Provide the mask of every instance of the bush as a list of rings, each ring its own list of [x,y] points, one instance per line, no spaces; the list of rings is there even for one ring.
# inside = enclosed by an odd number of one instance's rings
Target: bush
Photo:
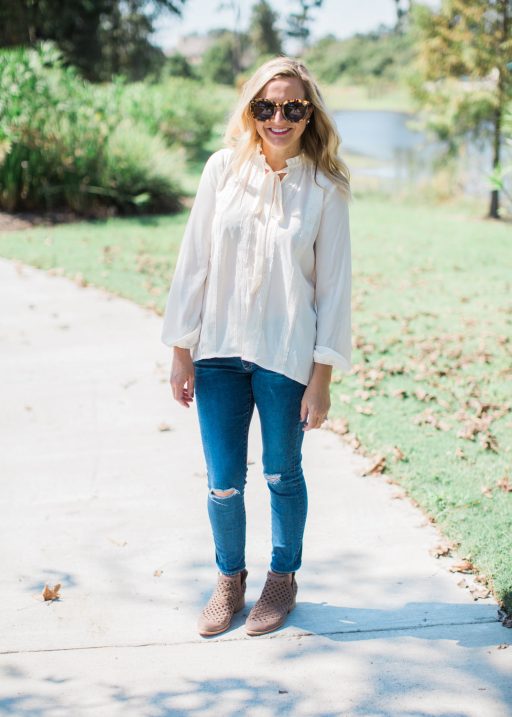
[[[164,82],[153,85],[137,83],[126,86],[121,99],[121,112],[123,116],[129,116],[137,122],[142,124],[153,134],[160,133],[169,145],[183,145],[190,155],[210,140],[214,126],[223,119],[227,109],[215,96],[214,87],[193,80],[184,78],[170,78]]]
[[[8,211],[35,210],[66,206],[78,212],[96,211],[107,204],[123,211],[156,211],[178,209],[180,190],[176,178],[183,167],[183,146],[189,153],[209,140],[214,126],[224,116],[223,105],[216,102],[212,90],[193,80],[170,78],[161,84],[125,84],[122,80],[102,85],[94,85],[81,78],[72,67],[64,67],[59,52],[50,44],[43,44],[36,50],[17,49],[1,51],[0,59],[0,206]]]

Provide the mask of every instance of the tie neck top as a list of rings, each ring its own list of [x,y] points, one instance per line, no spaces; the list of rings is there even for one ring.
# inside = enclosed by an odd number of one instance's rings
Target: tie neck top
[[[348,205],[335,184],[319,170],[315,181],[313,163],[302,153],[287,160],[284,168],[277,171],[270,169],[260,144],[236,174],[229,165],[234,151],[227,147],[214,153],[204,167],[195,200],[186,226],[167,302],[161,339],[168,345],[191,349],[193,360],[218,356],[238,356],[307,385],[310,379],[314,362],[332,365],[342,370],[351,369],[351,256]]]

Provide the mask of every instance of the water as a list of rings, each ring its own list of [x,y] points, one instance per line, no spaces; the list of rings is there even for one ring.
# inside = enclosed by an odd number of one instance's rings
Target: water
[[[352,174],[357,181],[357,176],[370,177],[379,185],[394,189],[398,186],[423,182],[434,175],[436,160],[442,157],[446,147],[439,140],[414,126],[420,120],[416,116],[402,112],[378,110],[347,110],[336,112],[334,116],[342,139],[342,150],[355,156],[355,161],[349,163]],[[461,189],[465,194],[478,195],[490,191],[490,186],[487,179],[491,166],[491,152],[489,147],[483,149],[468,142],[465,147],[458,162]],[[503,154],[504,164],[511,161],[511,151],[504,147]]]

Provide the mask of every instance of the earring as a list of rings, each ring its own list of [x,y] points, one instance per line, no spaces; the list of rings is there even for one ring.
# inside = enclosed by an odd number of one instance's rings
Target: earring
[[[310,122],[310,119],[308,119],[306,123],[307,124],[311,123]]]

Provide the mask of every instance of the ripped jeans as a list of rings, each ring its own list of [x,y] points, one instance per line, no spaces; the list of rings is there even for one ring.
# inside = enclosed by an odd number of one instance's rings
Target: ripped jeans
[[[215,546],[217,568],[225,575],[234,575],[245,568],[246,519],[244,497],[247,472],[247,456],[249,427],[255,404],[260,418],[263,449],[263,469],[270,493],[272,542],[271,570],[280,574],[297,571],[301,564],[303,535],[307,512],[307,492],[301,464],[301,448],[304,435],[300,418],[300,405],[306,386],[279,373],[265,369],[256,364],[237,357],[217,357],[195,361],[195,390],[201,434],[208,475],[208,510]]]

